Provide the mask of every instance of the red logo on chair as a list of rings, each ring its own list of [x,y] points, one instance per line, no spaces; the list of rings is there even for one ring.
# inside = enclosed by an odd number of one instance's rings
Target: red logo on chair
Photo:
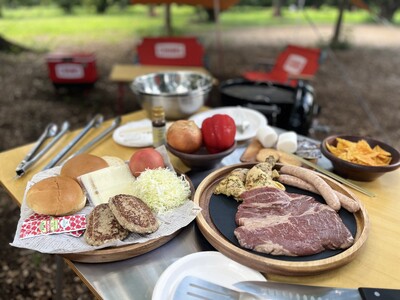
[[[185,45],[181,43],[176,43],[170,42],[168,43],[157,43],[155,46],[155,53],[156,57],[166,59],[177,59],[184,58],[186,55],[186,49]]]
[[[295,54],[290,54],[285,62],[283,66],[283,68],[287,73],[292,74],[300,74],[303,70],[307,63],[307,58],[306,58],[303,56]]]

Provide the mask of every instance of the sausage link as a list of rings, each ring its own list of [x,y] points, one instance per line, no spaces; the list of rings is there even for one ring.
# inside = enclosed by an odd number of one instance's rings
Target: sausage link
[[[310,170],[300,167],[285,165],[281,167],[280,172],[285,174],[292,175],[301,179],[312,185],[325,200],[328,205],[333,209],[337,211],[340,209],[341,205],[339,200],[333,189],[320,177]]]
[[[279,178],[278,176],[278,181],[284,184],[292,186],[305,190],[319,194],[315,187],[307,182],[299,178],[292,175],[284,174],[280,174]]]
[[[277,180],[283,184],[284,184],[292,186],[318,194],[320,194],[313,185],[312,185],[301,179],[294,176],[285,174],[281,174]],[[334,192],[337,196],[339,200],[342,207],[348,211],[352,213],[357,212],[360,208],[360,206],[358,202],[351,198],[343,194],[338,191],[334,190]]]
[[[358,202],[347,196],[337,191],[335,191],[335,192],[338,197],[342,207],[348,211],[353,213],[358,211],[359,209],[360,211],[360,206]]]

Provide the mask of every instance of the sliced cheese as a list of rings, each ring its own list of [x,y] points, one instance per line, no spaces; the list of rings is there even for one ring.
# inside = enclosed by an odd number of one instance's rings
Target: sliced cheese
[[[135,177],[131,173],[128,164],[123,164],[125,165],[113,166],[101,169],[81,176],[79,179],[83,186],[88,197],[92,204],[96,206],[103,203],[108,203],[109,198],[119,194],[124,194],[133,195],[133,182],[135,181]]]

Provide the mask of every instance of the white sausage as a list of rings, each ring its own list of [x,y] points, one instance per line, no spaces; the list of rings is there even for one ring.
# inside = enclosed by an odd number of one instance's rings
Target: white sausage
[[[301,179],[312,185],[325,200],[328,205],[333,209],[337,211],[340,209],[341,205],[339,200],[333,189],[320,177],[310,170],[300,167],[285,165],[281,167],[280,172],[286,174],[292,175]]]
[[[284,184],[296,187],[305,190],[319,194],[319,193],[315,188],[315,187],[303,180],[294,176],[285,174],[281,174],[277,180],[283,184]],[[339,199],[341,206],[348,211],[353,213],[359,211],[360,207],[359,203],[353,199],[339,192],[334,190],[335,193]]]

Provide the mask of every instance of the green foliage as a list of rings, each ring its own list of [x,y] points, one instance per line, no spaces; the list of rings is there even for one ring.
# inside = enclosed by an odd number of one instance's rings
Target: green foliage
[[[134,39],[140,36],[155,36],[165,34],[164,27],[164,6],[156,6],[156,17],[150,17],[148,13],[148,7],[144,5],[130,5],[123,9],[117,4],[108,7],[104,14],[96,14],[93,4],[74,6],[72,14],[66,15],[58,5],[11,8],[7,6],[3,6],[3,18],[0,18],[0,35],[8,40],[27,47],[37,49],[52,49],[64,44],[69,43],[76,45],[105,41],[117,44],[123,39]],[[249,26],[277,26],[295,24],[309,26],[303,12],[283,8],[283,18],[272,18],[272,7],[235,6],[220,15],[220,23],[219,27],[223,30]],[[215,30],[215,23],[206,22],[205,16],[200,16],[197,9],[191,6],[172,5],[172,23],[174,35],[195,35]],[[305,10],[310,19],[316,24],[329,24],[333,26],[337,17],[337,8],[322,6],[321,9],[307,8]],[[357,10],[353,12],[346,12],[345,23],[362,23],[371,22],[371,15],[364,10]],[[396,23],[400,24],[400,13],[395,16]]]

